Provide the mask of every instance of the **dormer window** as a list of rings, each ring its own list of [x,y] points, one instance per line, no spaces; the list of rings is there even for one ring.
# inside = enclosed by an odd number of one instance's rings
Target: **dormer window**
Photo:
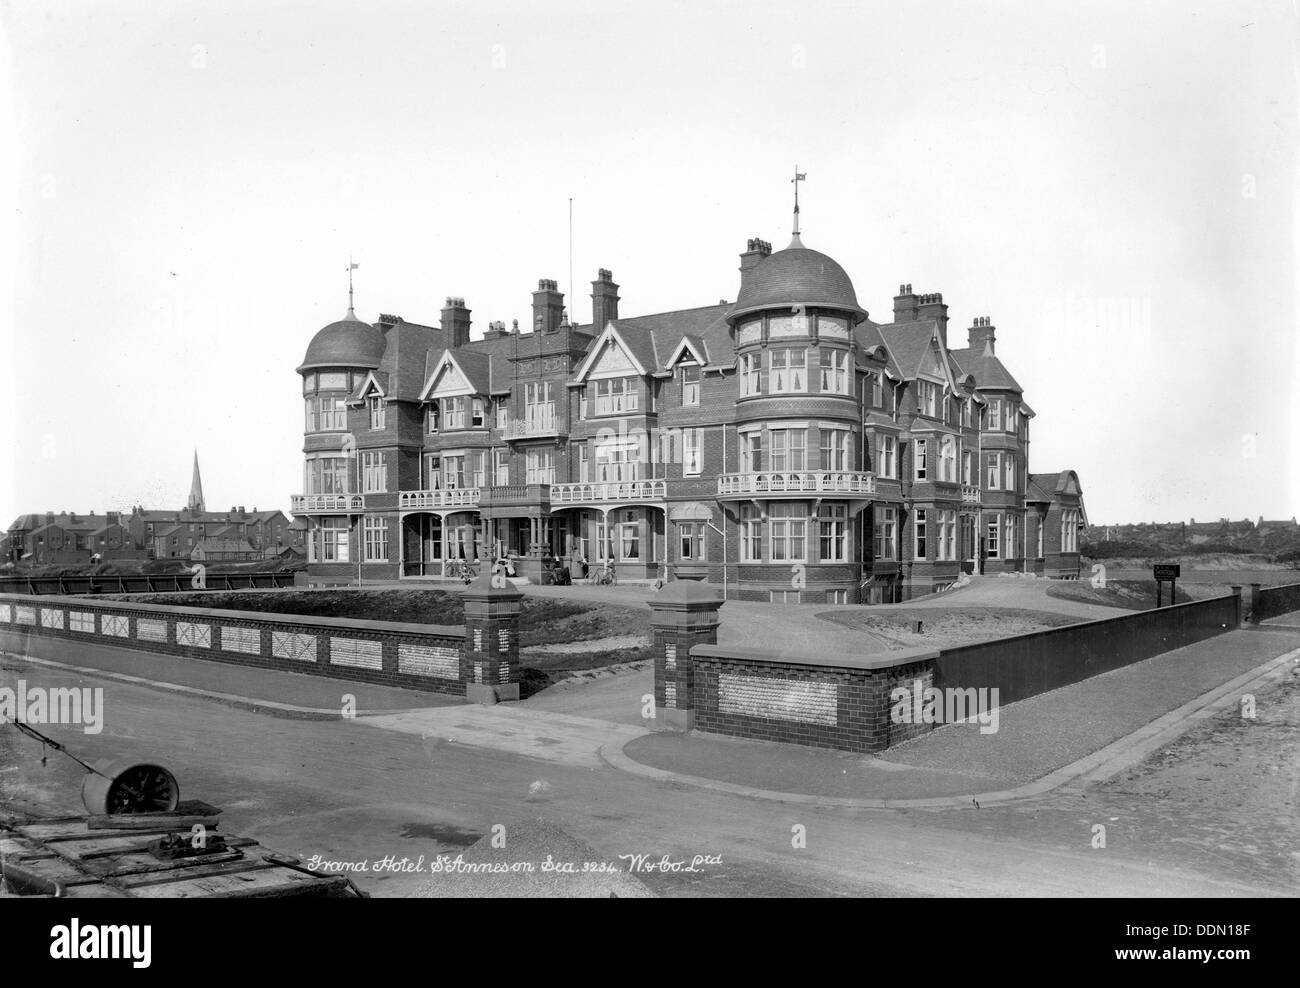
[[[682,406],[698,406],[700,399],[700,374],[701,368],[695,364],[682,364],[679,369],[682,391]]]
[[[369,415],[370,430],[381,430],[385,428],[386,416],[386,401],[382,396],[372,395],[367,400]]]

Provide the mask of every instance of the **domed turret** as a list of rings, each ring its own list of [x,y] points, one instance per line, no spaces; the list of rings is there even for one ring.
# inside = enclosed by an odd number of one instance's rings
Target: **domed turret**
[[[796,236],[791,246],[765,257],[745,273],[736,303],[729,315],[733,319],[764,308],[824,307],[850,311],[865,317],[865,311],[858,304],[853,284],[844,269],[829,256],[803,246]]]
[[[380,331],[373,326],[357,319],[350,307],[344,319],[327,325],[316,333],[308,347],[302,364],[297,368],[298,372],[320,367],[348,367],[373,369],[379,367],[385,348],[385,341]]]

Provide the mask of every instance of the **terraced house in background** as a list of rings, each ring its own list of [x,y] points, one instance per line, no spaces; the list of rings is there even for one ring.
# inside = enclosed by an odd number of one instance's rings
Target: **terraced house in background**
[[[810,603],[890,602],[943,589],[965,572],[1033,572],[1050,578],[1079,576],[1078,534],[1087,521],[1075,472],[1029,472],[1031,407],[996,353],[995,328],[987,317],[973,320],[965,347],[951,348],[944,298],[900,286],[890,323],[871,319],[840,264],[802,243],[796,233],[784,251],[755,238],[740,256],[741,285],[735,301],[629,318],[619,312],[619,287],[606,269],[592,283],[592,322],[572,323],[555,281],[542,279],[532,297],[533,324],[527,333],[493,322],[481,338],[471,339],[471,313],[462,298],[448,297],[436,328],[384,314],[372,325],[348,314],[315,334],[299,369],[306,409],[304,483],[292,511],[308,523],[308,572],[313,583],[445,575],[452,561],[516,554],[522,576],[542,580],[547,559],[613,561],[620,579],[709,579],[735,598]]]

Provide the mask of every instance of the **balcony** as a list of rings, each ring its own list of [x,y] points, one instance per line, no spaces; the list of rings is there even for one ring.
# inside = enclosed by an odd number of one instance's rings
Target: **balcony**
[[[961,499],[963,503],[974,504],[979,504],[981,499],[980,487],[963,484],[961,488]]]
[[[291,496],[291,511],[295,514],[324,514],[355,513],[363,511],[365,507],[365,496],[357,494],[307,494]]]
[[[552,505],[572,504],[629,503],[643,501],[661,501],[666,499],[666,480],[640,480],[636,481],[594,483],[576,483],[552,485],[550,491]]]
[[[456,509],[461,508],[478,508],[482,489],[477,487],[467,488],[455,488],[399,492],[398,507],[400,511]]]
[[[527,483],[511,485],[500,485],[482,489],[479,505],[486,508],[548,508],[550,501],[550,485],[543,483]]]
[[[553,438],[562,435],[559,419],[552,408],[540,408],[534,413],[526,414],[523,419],[511,419],[502,432],[504,440],[509,441],[536,438]]]
[[[759,473],[724,474],[718,477],[717,497],[721,499],[741,499],[754,497],[771,498],[819,497],[841,495],[849,497],[875,494],[875,475],[869,472],[793,471],[772,471]]]

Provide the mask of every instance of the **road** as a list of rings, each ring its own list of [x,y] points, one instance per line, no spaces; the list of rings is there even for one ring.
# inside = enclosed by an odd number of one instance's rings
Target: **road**
[[[995,809],[878,811],[792,806],[629,776],[585,755],[577,721],[551,757],[534,757],[508,745],[482,746],[471,732],[454,741],[456,730],[426,731],[422,726],[288,720],[126,684],[43,670],[40,681],[47,686],[102,686],[105,691],[104,733],[89,737],[76,728],[49,728],[48,733],[84,756],[152,755],[171,768],[181,781],[182,794],[223,806],[222,831],[254,837],[278,851],[335,861],[362,861],[453,852],[474,842],[497,824],[544,816],[614,860],[621,854],[720,855],[722,863],[695,874],[642,876],[654,891],[666,895],[1029,895],[1070,896],[1294,894],[1299,886],[1288,846],[1263,849],[1262,867],[1242,869],[1245,853],[1215,849],[1215,836],[1199,839],[1194,821],[1162,812],[1149,787],[1069,794]],[[0,804],[31,812],[79,812],[80,768],[57,754],[41,767],[39,745],[0,727]],[[409,896],[429,875],[354,873],[360,887],[381,896]],[[1240,802],[1241,779],[1197,796],[1225,808]],[[7,656],[0,661],[0,686],[32,670]],[[1105,848],[1092,848],[1093,827],[1104,820],[1111,834]],[[475,717],[474,708],[441,708],[436,717]],[[1285,693],[1275,703],[1294,714],[1296,696]],[[806,832],[806,847],[794,847],[796,827]]]

